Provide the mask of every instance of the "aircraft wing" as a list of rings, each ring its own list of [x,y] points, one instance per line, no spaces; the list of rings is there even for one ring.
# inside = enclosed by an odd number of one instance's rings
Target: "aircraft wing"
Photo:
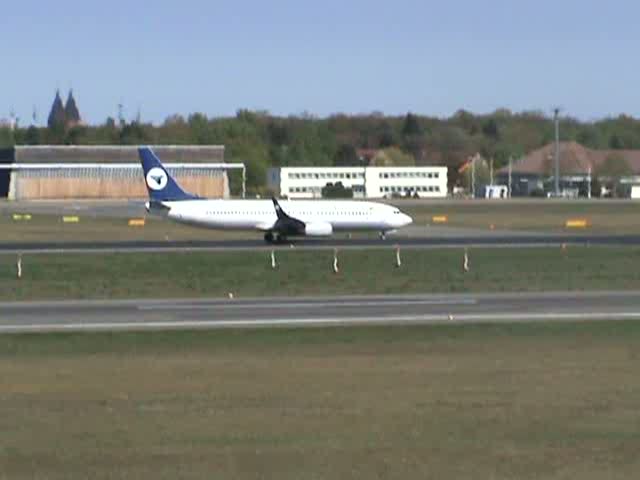
[[[277,220],[271,230],[287,235],[300,235],[305,233],[306,227],[305,222],[290,216],[283,210],[278,202],[275,198],[272,198],[277,217]]]

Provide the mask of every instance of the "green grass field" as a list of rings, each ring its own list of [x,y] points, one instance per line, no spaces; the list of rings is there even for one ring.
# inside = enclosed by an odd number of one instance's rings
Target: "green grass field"
[[[0,479],[230,478],[329,479],[339,478],[468,479],[627,479],[640,477],[640,322],[600,323],[280,330],[94,334],[20,335],[0,337]]]
[[[23,278],[16,280],[16,256],[0,254],[0,300],[111,298],[148,298],[224,296],[231,291],[236,297],[341,294],[371,294],[451,292],[640,289],[640,271],[635,267],[640,261],[640,247],[557,247],[552,248],[482,248],[469,250],[471,271],[465,274],[462,270],[463,249],[402,250],[402,268],[395,268],[395,250],[346,250],[339,252],[339,274],[332,273],[333,252],[329,250],[315,251],[289,249],[277,251],[278,268],[272,271],[269,251],[94,254],[27,254],[23,256]]]
[[[63,223],[62,216],[46,215],[33,215],[30,221],[14,221],[10,215],[0,216],[0,242],[95,242],[118,241],[154,241],[207,240],[241,238],[263,238],[259,233],[220,231],[193,227],[150,216],[146,218],[145,226],[128,226],[128,218],[93,217],[79,215],[79,223]]]

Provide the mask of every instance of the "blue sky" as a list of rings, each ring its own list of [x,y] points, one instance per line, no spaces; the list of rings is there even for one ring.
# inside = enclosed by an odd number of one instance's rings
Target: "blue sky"
[[[640,3],[628,1],[553,0],[419,1],[336,0],[310,1],[210,0],[154,1],[23,0],[2,5],[0,29],[3,33],[0,118],[14,109],[25,125],[36,106],[39,123],[44,123],[56,89],[73,88],[83,117],[90,123],[100,123],[117,113],[117,104],[122,102],[129,119],[140,109],[143,120],[159,123],[172,114],[200,111],[210,116],[232,116],[238,108],[263,109],[282,115],[308,113],[323,116],[338,112],[402,114],[408,111],[446,117],[461,108],[482,114],[503,107],[517,111],[534,109],[547,111],[559,104],[567,114],[588,120],[624,113],[640,117],[640,69],[638,60]]]

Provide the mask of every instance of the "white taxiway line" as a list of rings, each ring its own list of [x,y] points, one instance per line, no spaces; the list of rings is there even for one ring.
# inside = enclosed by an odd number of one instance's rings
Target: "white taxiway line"
[[[98,322],[94,323],[28,324],[0,325],[0,333],[79,331],[151,330],[174,329],[211,329],[232,328],[325,326],[336,325],[340,326],[378,324],[448,324],[521,322],[534,321],[582,321],[640,319],[640,312],[594,312],[556,313],[509,313],[465,314],[451,315],[447,314],[404,316],[384,316],[364,318],[343,317],[239,320],[127,322]]]
[[[394,307],[400,305],[473,305],[477,304],[477,299],[451,299],[415,300],[369,301],[319,302],[303,302],[240,304],[225,303],[203,304],[167,305],[141,305],[136,308],[141,311],[149,311],[160,310],[164,311],[179,310],[199,310],[222,309],[258,309],[262,310],[266,308],[282,309],[297,308],[316,308],[339,307],[350,307],[385,306]]]

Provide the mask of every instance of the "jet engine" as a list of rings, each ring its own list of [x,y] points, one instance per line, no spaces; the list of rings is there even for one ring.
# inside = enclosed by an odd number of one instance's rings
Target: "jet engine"
[[[326,222],[314,222],[305,224],[305,235],[310,236],[328,236],[333,233],[333,229],[331,224]]]

